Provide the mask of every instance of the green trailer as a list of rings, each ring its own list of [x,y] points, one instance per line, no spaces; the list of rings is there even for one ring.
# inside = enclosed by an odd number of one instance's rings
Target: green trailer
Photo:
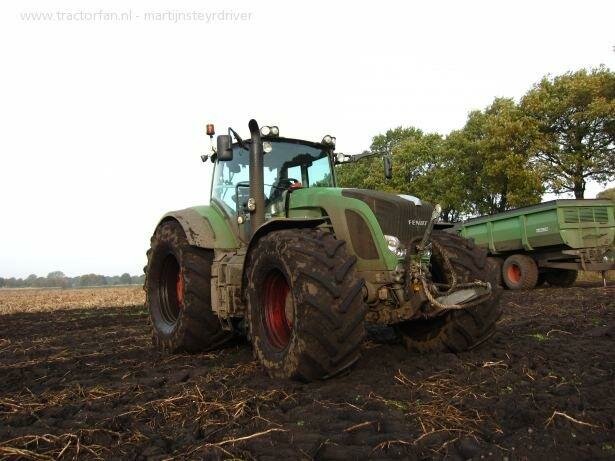
[[[580,200],[562,199],[520,208],[489,216],[474,218],[454,226],[453,229],[465,237],[474,239],[477,245],[487,250],[492,260],[500,268],[502,284],[512,289],[531,289],[546,282],[555,286],[570,286],[575,282],[579,270],[590,271],[601,271],[605,280],[606,271],[615,269],[615,203],[609,200],[584,199]]]

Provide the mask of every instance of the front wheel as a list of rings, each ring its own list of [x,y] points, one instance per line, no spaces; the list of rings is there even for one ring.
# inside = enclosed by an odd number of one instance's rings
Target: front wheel
[[[363,280],[356,277],[355,268],[356,257],[347,255],[344,241],[338,240],[330,233],[310,228],[274,231],[259,239],[251,251],[247,263],[247,276],[248,326],[255,354],[273,378],[290,378],[307,381],[330,377],[350,367],[359,359],[361,346],[365,333],[364,320],[366,309],[362,294]]]

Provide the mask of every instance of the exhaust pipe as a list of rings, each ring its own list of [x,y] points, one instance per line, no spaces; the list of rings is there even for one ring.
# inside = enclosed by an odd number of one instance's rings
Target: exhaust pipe
[[[250,211],[250,216],[252,233],[265,222],[264,176],[263,151],[259,126],[255,119],[249,120],[249,129],[251,134],[250,155],[249,175],[250,187],[250,197],[254,203],[254,209]]]

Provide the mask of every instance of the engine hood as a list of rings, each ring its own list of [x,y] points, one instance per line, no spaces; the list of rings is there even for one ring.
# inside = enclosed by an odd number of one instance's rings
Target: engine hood
[[[433,206],[412,196],[406,195],[396,195],[384,192],[364,189],[342,189],[342,196],[363,201],[374,214],[384,234],[394,236],[407,246],[413,240],[422,238],[433,211]]]

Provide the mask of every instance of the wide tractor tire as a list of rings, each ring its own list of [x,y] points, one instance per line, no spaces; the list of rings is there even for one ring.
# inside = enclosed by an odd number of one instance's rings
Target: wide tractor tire
[[[222,329],[220,321],[213,312],[211,306],[211,268],[213,257],[213,251],[190,246],[182,228],[176,221],[166,221],[158,227],[151,239],[151,246],[147,253],[148,263],[145,269],[146,275],[144,287],[146,294],[146,306],[149,310],[152,327],[152,336],[155,347],[167,352],[196,352],[213,349],[220,346],[231,338],[231,333]]]
[[[561,287],[568,287],[572,286],[575,282],[578,276],[578,270],[558,269],[552,269],[546,272],[545,278],[547,283],[552,286]]]
[[[356,257],[347,254],[344,241],[338,240],[330,233],[314,229],[293,229],[274,231],[259,239],[250,252],[247,263],[247,281],[246,294],[248,305],[248,325],[254,352],[271,377],[311,381],[333,376],[350,367],[359,359],[365,332],[364,320],[367,308],[363,300],[363,280],[357,278],[355,269]]]
[[[485,251],[475,246],[473,242],[456,235],[434,230],[432,240],[438,243],[448,257],[455,272],[458,284],[476,281],[488,281],[492,288],[491,295],[482,303],[465,309],[453,310],[436,318],[410,320],[396,325],[396,329],[407,348],[415,352],[458,352],[473,349],[491,337],[495,333],[496,323],[502,313],[500,302],[502,288],[498,285],[496,270],[492,262],[489,262]],[[443,283],[452,283],[446,273],[442,256],[435,245],[430,262],[433,281]]]
[[[505,285],[512,290],[527,290],[535,288],[538,281],[539,273],[537,265],[531,257],[519,254],[515,254],[508,257],[504,262],[502,270],[502,277]]]

